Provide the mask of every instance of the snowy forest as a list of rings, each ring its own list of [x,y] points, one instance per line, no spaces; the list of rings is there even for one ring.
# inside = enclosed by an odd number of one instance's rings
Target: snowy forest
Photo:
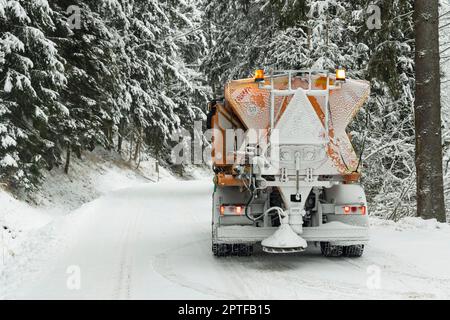
[[[415,86],[413,0],[232,0],[228,1],[176,0],[0,0],[0,183],[12,190],[34,190],[39,188],[43,172],[59,166],[70,172],[70,157],[82,158],[84,152],[100,147],[123,154],[126,142],[131,161],[136,160],[141,152],[148,152],[170,167],[169,150],[174,144],[170,135],[184,129],[192,131],[194,121],[206,119],[206,106],[209,100],[222,96],[223,85],[227,80],[251,76],[256,68],[290,69],[315,68],[334,70],[335,66],[345,66],[350,78],[370,80],[372,86],[370,101],[358,115],[349,132],[358,152],[363,152],[363,181],[372,212],[383,217],[397,219],[403,216],[415,214],[416,189],[414,112]],[[443,89],[443,140],[445,187],[446,196],[450,191],[450,118],[446,93]],[[441,39],[442,77],[449,59],[450,39]],[[372,4],[380,8],[381,23],[368,24],[368,19],[374,12],[367,8]],[[450,18],[442,0],[441,27],[447,29]]]

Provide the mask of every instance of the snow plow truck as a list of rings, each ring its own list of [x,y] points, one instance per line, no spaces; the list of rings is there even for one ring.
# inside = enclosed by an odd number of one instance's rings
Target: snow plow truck
[[[361,157],[356,154],[346,130],[348,125],[370,96],[370,84],[365,81],[346,79],[346,69],[338,68],[335,73],[322,70],[302,70],[272,71],[266,75],[263,70],[257,70],[253,78],[229,81],[225,87],[224,98],[210,102],[208,108],[207,126],[212,133],[212,151],[211,155],[214,173],[214,191],[212,199],[212,251],[215,256],[250,256],[255,245],[260,244],[264,252],[271,253],[294,253],[304,251],[309,244],[320,245],[322,255],[329,257],[336,256],[360,257],[368,240],[368,209],[365,193],[360,183]]]

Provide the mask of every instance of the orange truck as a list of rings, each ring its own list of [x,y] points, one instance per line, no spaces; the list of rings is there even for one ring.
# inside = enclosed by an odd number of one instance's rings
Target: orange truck
[[[304,251],[310,243],[319,243],[324,256],[361,256],[368,239],[368,212],[365,191],[359,183],[361,166],[361,158],[355,152],[346,128],[370,95],[370,84],[365,81],[346,79],[346,70],[339,68],[333,73],[322,70],[299,70],[273,71],[267,76],[263,70],[257,70],[253,78],[231,81],[225,85],[224,99],[210,102],[207,126],[212,132],[212,158],[215,184],[212,206],[212,250],[215,256],[241,255],[250,256],[256,243],[267,253],[291,253]]]

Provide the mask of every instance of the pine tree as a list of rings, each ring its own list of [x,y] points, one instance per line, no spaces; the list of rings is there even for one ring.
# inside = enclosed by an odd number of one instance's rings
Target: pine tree
[[[1,32],[0,47],[0,162],[1,166],[0,179],[18,186],[30,187],[37,184],[43,169],[62,164],[64,151],[66,160],[65,171],[69,171],[72,151],[80,158],[82,152],[100,146],[111,149],[116,142],[120,151],[124,139],[131,140],[134,147],[132,158],[136,159],[147,144],[158,157],[169,154],[172,133],[183,128],[192,129],[194,121],[203,118],[202,106],[206,104],[208,88],[199,70],[202,58],[206,53],[206,40],[202,30],[201,12],[197,9],[195,1],[160,1],[90,0],[56,0],[49,3],[45,0],[36,1],[26,0],[18,1],[0,0],[0,23]],[[82,15],[79,28],[70,28],[68,6],[77,6]]]
[[[402,216],[414,214],[415,199],[414,188],[415,179],[414,148],[414,128],[412,107],[414,100],[414,62],[413,55],[414,49],[412,21],[412,1],[406,0],[397,0],[389,2],[379,2],[382,21],[380,25],[382,29],[369,29],[366,23],[367,16],[365,12],[367,7],[365,1],[355,2],[353,17],[359,20],[359,27],[355,37],[368,48],[368,59],[362,59],[356,69],[364,70],[364,78],[371,81],[372,87],[372,96],[363,112],[358,115],[358,120],[352,125],[359,146],[364,146],[364,170],[363,181],[372,205],[372,211],[384,216],[397,219]]]
[[[186,121],[186,113],[191,120],[196,117],[199,109],[190,105],[187,95],[193,94],[199,96],[204,96],[203,91],[194,85],[192,77],[198,77],[192,69],[186,66],[185,59],[194,59],[185,55],[192,43],[187,39],[196,35],[191,33],[183,34],[191,27],[191,23],[185,23],[190,20],[182,11],[192,10],[186,2],[180,4],[174,1],[162,3],[156,1],[132,2],[132,18],[130,22],[130,36],[126,44],[131,63],[128,84],[132,100],[130,121],[132,125],[135,139],[139,145],[144,141],[158,157],[168,153],[172,134],[183,126],[179,113]],[[202,41],[202,37],[194,40]]]
[[[66,9],[69,3],[65,1],[55,1],[52,5],[59,14],[56,37],[59,44],[61,53],[66,59],[66,72],[68,83],[62,92],[61,99],[67,107],[71,117],[61,124],[63,128],[58,138],[59,144],[66,149],[66,172],[68,169],[72,150],[80,157],[83,149],[93,150],[98,144],[110,150],[113,146],[113,137],[121,118],[121,109],[127,108],[127,98],[124,82],[123,67],[124,46],[123,41],[115,28],[107,24],[114,16],[118,20],[124,17],[120,13],[120,3],[113,1],[73,1],[70,5],[78,5],[82,14],[80,29],[70,29],[67,23]],[[118,21],[114,23],[127,23]]]
[[[1,32],[0,45],[2,56],[0,67],[0,178],[14,186],[19,186],[30,188],[38,183],[40,177],[39,170],[43,167],[50,168],[59,162],[59,153],[52,138],[57,133],[51,123],[61,121],[67,114],[67,110],[64,105],[59,102],[59,91],[67,82],[64,72],[63,60],[58,53],[56,45],[47,36],[54,28],[53,13],[46,0],[36,1],[23,1],[3,0],[0,4],[0,28]]]
[[[206,2],[205,7],[206,18],[214,22],[209,31],[214,35],[214,45],[204,63],[203,69],[215,87],[220,87],[229,79],[250,76],[254,69],[260,67],[275,69],[298,69],[309,68],[324,69],[332,71],[339,65],[352,67],[355,56],[363,57],[367,51],[365,47],[350,39],[351,22],[346,11],[351,10],[351,5],[344,1],[332,0],[320,1],[316,0],[306,1],[249,1],[234,0],[226,3],[218,2]],[[231,20],[239,21],[238,26],[226,22]]]
[[[177,106],[175,111],[180,118],[181,127],[197,135],[198,142],[203,138],[200,133],[194,126],[195,121],[200,122],[206,119],[204,112],[208,101],[211,95],[211,90],[203,74],[200,70],[203,57],[207,55],[208,51],[208,46],[206,37],[203,31],[205,23],[202,19],[202,14],[196,6],[194,1],[189,1],[181,2],[172,0],[171,4],[174,8],[170,13],[171,28],[176,30],[174,37],[174,42],[177,47],[177,68],[186,81],[181,81],[175,79],[170,87],[171,91],[170,96]]]

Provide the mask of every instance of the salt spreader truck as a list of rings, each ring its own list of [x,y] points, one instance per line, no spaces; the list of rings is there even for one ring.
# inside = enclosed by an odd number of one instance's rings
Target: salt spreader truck
[[[355,153],[346,128],[369,97],[370,87],[369,82],[346,79],[346,70],[339,68],[335,73],[319,70],[303,70],[273,71],[267,76],[263,70],[257,70],[254,78],[231,81],[226,84],[224,98],[210,102],[207,124],[212,133],[212,157],[215,185],[212,202],[212,250],[215,256],[247,256],[252,254],[254,245],[260,243],[264,251],[270,253],[292,253],[304,251],[309,243],[320,244],[322,255],[360,257],[368,240],[368,211],[365,193],[360,183],[361,158]]]

